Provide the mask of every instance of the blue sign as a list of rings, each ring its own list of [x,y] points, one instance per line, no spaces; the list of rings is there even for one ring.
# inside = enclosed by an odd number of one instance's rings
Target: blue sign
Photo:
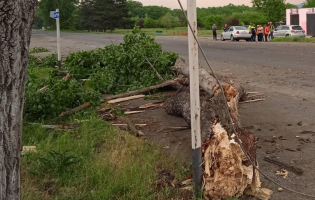
[[[54,19],[55,19],[59,18],[59,12],[54,12]]]

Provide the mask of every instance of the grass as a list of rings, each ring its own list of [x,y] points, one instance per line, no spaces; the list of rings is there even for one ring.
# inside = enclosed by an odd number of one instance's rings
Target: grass
[[[302,42],[311,43],[315,43],[315,38],[310,38],[294,37],[278,37],[276,38],[275,38],[271,41],[274,42]]]
[[[60,200],[111,199],[168,199],[181,197],[181,192],[169,187],[159,188],[154,184],[157,180],[158,172],[162,170],[168,170],[174,175],[178,181],[182,181],[191,172],[179,160],[165,156],[154,146],[125,132],[112,127],[106,122],[99,119],[96,113],[91,110],[88,112],[82,112],[74,115],[62,123],[75,123],[75,119],[89,121],[78,124],[79,128],[72,132],[58,132],[43,129],[40,125],[31,125],[25,124],[23,130],[23,146],[37,146],[37,152],[31,152],[24,154],[22,162],[22,178],[23,200],[29,200],[56,199]]]
[[[183,27],[175,27],[177,28],[167,30],[164,28],[142,28],[141,30],[145,32],[147,35],[154,36],[182,36],[182,30],[184,34],[188,29],[189,28]],[[104,32],[83,31],[67,30],[63,30],[63,32],[70,32],[83,33],[87,33],[102,34],[111,33],[110,31]],[[211,30],[199,30],[198,32],[198,36],[201,37],[205,37],[213,35]],[[132,29],[115,29],[113,33],[114,34],[124,34],[131,33],[132,31]],[[222,32],[223,31],[219,30],[218,29],[217,33],[219,36]],[[156,33],[156,31],[163,31],[163,33]]]
[[[45,48],[41,47],[34,47],[34,48],[30,50],[31,55],[33,53],[50,52],[49,51],[49,50]]]

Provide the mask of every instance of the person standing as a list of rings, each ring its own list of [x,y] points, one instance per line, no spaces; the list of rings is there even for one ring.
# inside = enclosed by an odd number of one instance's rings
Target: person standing
[[[213,24],[212,28],[213,34],[213,40],[217,40],[217,28],[216,24]]]
[[[261,42],[262,42],[264,33],[263,34],[264,31],[262,26],[260,25],[259,25],[257,30],[258,36],[258,41]]]
[[[264,28],[265,42],[269,41],[268,40],[269,30],[269,28],[265,23]]]
[[[227,31],[228,27],[226,23],[223,29],[225,31]]]
[[[248,30],[251,31],[252,25],[252,23],[250,23],[249,27],[248,25]]]
[[[274,26],[272,22],[270,22],[270,39],[271,41],[274,37],[274,33],[273,35],[274,31]]]
[[[256,30],[255,25],[254,23],[251,27],[252,36],[251,37],[251,41],[256,41]]]

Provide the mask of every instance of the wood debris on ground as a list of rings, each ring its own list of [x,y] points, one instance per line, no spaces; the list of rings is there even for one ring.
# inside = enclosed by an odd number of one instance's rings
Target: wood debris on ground
[[[135,125],[127,118],[122,119],[124,120],[128,127],[130,133],[135,136],[138,137],[143,137],[144,135],[144,133],[136,128]]]
[[[275,158],[267,157],[266,158],[265,156],[264,161],[266,161],[270,163],[274,164],[281,167],[282,168],[290,171],[293,172],[298,175],[302,175],[303,173],[303,169],[300,168],[284,162],[279,160]]]
[[[146,96],[144,95],[137,95],[133,96],[127,97],[115,99],[113,100],[109,100],[108,103],[111,104],[123,102],[136,99],[143,98]]]
[[[249,103],[253,102],[264,101],[266,99],[254,99],[256,100],[251,100],[239,102],[242,103]]]
[[[158,132],[174,132],[184,130],[190,129],[190,127],[188,126],[184,126],[186,127],[169,127],[155,131]]]
[[[71,76],[70,72],[69,74],[68,72],[67,75],[65,77],[65,81],[69,80]]]
[[[280,169],[280,170],[276,172],[276,175],[281,176],[285,179],[288,177],[289,172],[288,171],[284,169]]]
[[[36,152],[36,146],[23,146],[22,155],[28,152],[33,151],[31,152]]]
[[[42,92],[47,90],[48,88],[48,86],[44,86],[44,87],[38,90],[38,92]]]
[[[128,115],[142,113],[146,111],[127,111],[129,112],[125,112],[124,114]]]
[[[60,114],[59,117],[61,117],[71,115],[76,113],[90,106],[91,104],[90,102],[86,102],[86,103],[75,108],[69,110]]]
[[[143,105],[138,108],[141,109],[145,109],[149,108],[162,107],[163,105],[163,103],[157,104],[153,103],[149,103],[144,105]]]

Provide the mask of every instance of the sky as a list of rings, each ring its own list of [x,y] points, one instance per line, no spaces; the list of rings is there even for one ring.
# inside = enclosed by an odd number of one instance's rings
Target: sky
[[[249,2],[251,2],[251,0],[196,0],[197,2],[197,6],[200,7],[214,7],[227,5],[230,3],[237,5],[241,5],[244,4],[249,6],[253,5]],[[142,2],[144,6],[151,5],[155,5],[167,7],[174,9],[175,8],[180,8],[177,0],[136,0]],[[304,0],[287,0],[286,2],[288,3],[297,4],[304,2]],[[185,9],[187,0],[181,0],[181,1],[183,5]]]

